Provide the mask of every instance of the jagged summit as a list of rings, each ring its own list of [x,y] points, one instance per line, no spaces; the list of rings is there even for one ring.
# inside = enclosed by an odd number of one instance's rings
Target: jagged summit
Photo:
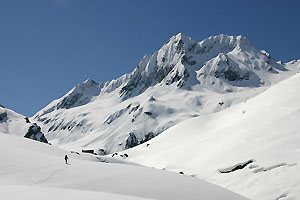
[[[178,33],[178,34],[171,37],[165,45],[169,44],[176,43],[179,41],[183,42],[184,43],[195,43],[194,39],[193,41],[191,37],[187,36],[182,33]]]
[[[175,83],[177,87],[189,89],[194,85],[200,84],[206,82],[202,80],[201,75],[214,75],[214,78],[224,77],[227,81],[247,81],[251,75],[256,76],[256,73],[249,70],[228,66],[224,69],[218,70],[210,65],[221,62],[223,57],[229,57],[228,53],[245,54],[249,57],[252,53],[254,58],[267,54],[256,49],[246,37],[242,36],[230,36],[223,34],[212,36],[199,42],[194,41],[191,37],[186,36],[180,33],[169,38],[171,39],[152,55],[146,54],[140,61],[136,68],[130,73],[123,76],[116,80],[102,84],[98,83],[91,79],[88,79],[82,83],[77,85],[67,94],[63,98],[56,106],[57,109],[65,108],[67,109],[85,104],[91,101],[92,97],[98,95],[102,92],[111,92],[117,90],[119,91],[119,96],[124,100],[142,93],[150,87],[159,84],[171,85]],[[244,58],[244,62],[247,62],[247,65],[257,69],[261,66],[254,66],[253,59]],[[267,67],[269,69],[279,69],[283,70],[284,66],[277,63],[276,65]],[[256,77],[256,83],[249,84],[258,86],[261,83],[269,82]],[[238,84],[234,83],[234,85],[244,86],[248,84]],[[226,71],[232,75],[222,74]],[[269,53],[266,58],[271,59]],[[210,71],[208,73],[203,71]],[[217,61],[212,60],[217,59]]]
[[[199,42],[195,41],[191,38],[179,33],[171,38],[165,44],[151,55],[147,54],[142,58],[133,71],[117,79],[104,83],[98,83],[89,79],[77,85],[61,98],[54,101],[34,116],[35,120],[43,123],[43,132],[47,132],[47,137],[53,143],[68,148],[90,147],[95,150],[102,149],[109,153],[131,146],[125,141],[134,141],[134,146],[144,142],[183,120],[204,114],[220,111],[254,96],[268,87],[293,74],[298,70],[299,62],[283,63],[278,62],[268,52],[257,49],[245,36],[230,36],[222,34],[209,37]]]
[[[223,34],[218,34],[220,35],[213,36],[207,37],[209,38],[202,40],[203,41],[199,42],[200,46],[204,47],[205,46],[210,46],[217,45],[224,48],[225,47],[229,47],[232,51],[235,47],[240,46],[247,47],[245,46],[254,47],[249,40],[245,37],[241,35],[235,36],[231,36]]]

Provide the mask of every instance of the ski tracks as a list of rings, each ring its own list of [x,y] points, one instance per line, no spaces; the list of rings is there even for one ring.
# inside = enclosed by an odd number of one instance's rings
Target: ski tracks
[[[46,182],[47,181],[51,179],[54,175],[67,169],[69,165],[68,163],[67,165],[64,165],[66,166],[62,168],[57,170],[54,170],[50,175],[43,179],[32,184],[31,185],[31,186]]]

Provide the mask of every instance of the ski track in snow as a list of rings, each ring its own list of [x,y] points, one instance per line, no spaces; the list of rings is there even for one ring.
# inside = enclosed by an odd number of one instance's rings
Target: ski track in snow
[[[47,177],[46,178],[36,182],[30,185],[31,186],[46,182],[47,181],[51,179],[54,175],[67,169],[69,165],[67,164],[66,163],[65,167],[62,168],[54,171]]]
[[[41,169],[51,168],[57,166],[61,165],[60,164],[56,164],[54,165],[50,165],[37,167],[25,169],[15,171],[3,173],[0,173],[0,175],[8,175],[12,174],[21,173],[23,172],[36,170]],[[10,168],[14,166],[15,166],[17,165],[12,165],[6,168],[6,169]],[[3,170],[5,169],[0,169]]]

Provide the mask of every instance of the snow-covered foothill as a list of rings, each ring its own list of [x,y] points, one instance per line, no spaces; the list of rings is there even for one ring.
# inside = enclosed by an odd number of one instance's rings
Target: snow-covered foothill
[[[35,123],[31,123],[28,117],[26,117],[15,112],[2,106],[0,106],[0,132],[6,134],[11,134],[21,136],[42,142],[47,143],[48,143],[47,139],[41,131],[41,128]]]

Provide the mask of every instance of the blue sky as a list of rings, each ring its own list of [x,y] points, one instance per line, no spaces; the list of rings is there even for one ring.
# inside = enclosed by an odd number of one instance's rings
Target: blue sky
[[[24,115],[31,116],[53,100],[62,96],[74,86],[88,78],[91,78],[98,82],[102,82],[117,78],[123,74],[131,72],[145,53],[152,53],[163,45],[171,36],[180,32],[191,37],[198,42],[209,36],[224,33],[230,35],[244,35],[257,47],[266,50],[279,60],[287,61],[300,58],[300,28],[299,24],[300,14],[299,10],[300,2],[289,0],[282,1],[272,0],[226,0],[213,1],[187,0],[181,1],[171,0],[51,0],[0,0],[0,62],[1,78],[0,91],[0,103]]]

